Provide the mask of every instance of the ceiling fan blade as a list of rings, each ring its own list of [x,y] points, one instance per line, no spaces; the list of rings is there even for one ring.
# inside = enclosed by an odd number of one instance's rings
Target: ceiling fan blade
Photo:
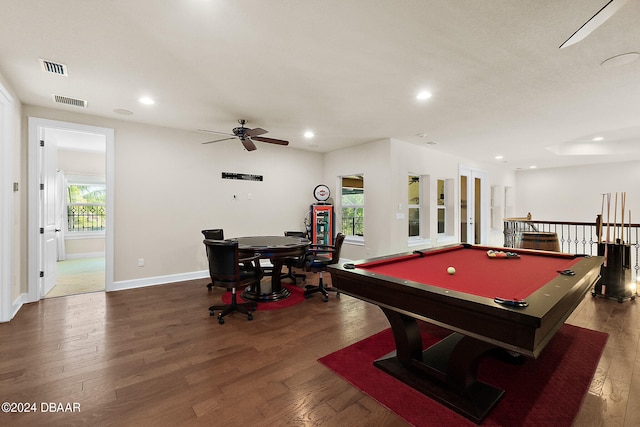
[[[612,16],[623,6],[629,1],[627,0],[609,0],[600,10],[567,39],[559,48],[564,48],[570,46],[584,39]]]
[[[210,130],[204,129],[198,129],[198,131],[212,133],[226,135],[234,136],[234,134],[226,132],[222,132]]]
[[[266,134],[268,131],[261,128],[255,128],[253,129],[248,129],[245,133],[246,136],[252,137],[264,134]]]
[[[215,140],[204,142],[201,144],[208,144],[223,141],[234,139],[237,139],[234,137],[229,137],[231,138],[226,138]]]
[[[251,138],[247,137],[240,139],[243,145],[247,151],[251,151],[256,150],[256,147]]]
[[[256,140],[257,141],[281,145],[286,146],[290,143],[289,142],[284,140],[277,139],[264,137],[258,137],[260,136],[252,138]]]

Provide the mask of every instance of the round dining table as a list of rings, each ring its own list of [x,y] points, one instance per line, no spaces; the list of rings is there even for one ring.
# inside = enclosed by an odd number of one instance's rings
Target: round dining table
[[[286,258],[303,256],[311,241],[305,238],[286,236],[249,236],[245,237],[230,238],[229,240],[238,242],[238,248],[240,257],[252,256],[255,254],[259,254],[261,258],[270,260],[272,264],[271,285],[269,290],[262,284],[245,288],[241,295],[244,299],[261,302],[269,302],[278,301],[286,298],[290,295],[290,291],[282,285],[281,281],[282,267]]]

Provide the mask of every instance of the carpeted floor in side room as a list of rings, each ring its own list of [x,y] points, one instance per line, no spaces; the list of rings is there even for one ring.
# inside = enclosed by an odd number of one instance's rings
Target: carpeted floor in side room
[[[96,257],[94,258],[85,258],[60,261],[56,263],[56,284],[46,296],[46,298],[70,295],[93,292],[105,291],[105,257]]]

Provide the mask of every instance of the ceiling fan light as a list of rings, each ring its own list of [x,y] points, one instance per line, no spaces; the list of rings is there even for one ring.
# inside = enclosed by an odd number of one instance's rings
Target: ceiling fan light
[[[640,58],[640,53],[636,52],[630,52],[611,57],[603,61],[600,65],[606,68],[610,68],[625,65],[635,61]]]
[[[417,99],[420,100],[424,100],[428,99],[432,97],[432,95],[430,92],[426,91],[420,91],[416,96]]]

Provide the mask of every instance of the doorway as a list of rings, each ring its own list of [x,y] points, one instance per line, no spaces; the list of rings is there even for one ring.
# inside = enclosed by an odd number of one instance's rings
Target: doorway
[[[34,118],[29,119],[29,301],[35,301],[50,296],[59,296],[101,290],[111,291],[113,284],[113,129]],[[74,268],[60,268],[59,264],[68,261],[76,261]],[[59,278],[67,284],[56,289]],[[102,203],[94,197],[102,190]],[[87,266],[92,269],[91,276],[87,276]],[[87,197],[87,192],[94,192],[93,197]],[[92,262],[81,262],[85,257]],[[77,191],[86,192],[78,197]]]
[[[459,175],[460,177],[460,239],[461,243],[481,244],[487,244],[488,216],[484,213],[488,212],[488,201],[486,184],[487,180],[487,176],[486,172],[464,167],[460,167]]]

